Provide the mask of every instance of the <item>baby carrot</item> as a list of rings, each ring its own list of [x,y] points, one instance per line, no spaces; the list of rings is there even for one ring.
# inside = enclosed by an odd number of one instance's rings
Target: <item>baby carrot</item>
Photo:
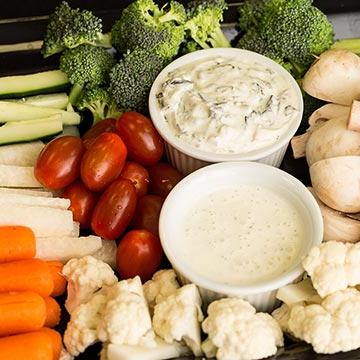
[[[63,265],[61,262],[57,261],[48,261],[47,263],[49,267],[51,272],[54,285],[54,289],[50,295],[54,297],[61,295],[66,291],[66,286],[67,282],[65,278],[62,274]]]
[[[29,259],[27,260],[21,260],[0,264],[0,292],[17,291],[34,291],[44,297],[48,296],[53,292],[54,284],[50,269],[46,262],[38,259]]]
[[[46,307],[46,318],[44,326],[51,327],[49,328],[54,327],[59,324],[61,315],[61,309],[59,305],[56,301],[56,300],[51,297],[45,297],[44,299]]]
[[[45,327],[40,330],[40,331],[46,334],[50,337],[52,342],[53,356],[53,360],[57,360],[59,359],[62,347],[62,339],[60,333],[52,329]]]
[[[27,259],[30,259],[34,257],[36,252],[36,244],[35,237],[33,232],[30,228],[22,226],[0,226],[0,263],[4,262]]]
[[[0,336],[5,336],[38,330],[43,327],[46,319],[46,305],[44,299],[36,293],[32,292],[12,292],[8,293],[0,293]]]
[[[24,334],[16,335],[0,338],[0,359],[15,360],[54,360],[55,353],[52,338],[45,331],[37,331],[35,332],[31,332]]]

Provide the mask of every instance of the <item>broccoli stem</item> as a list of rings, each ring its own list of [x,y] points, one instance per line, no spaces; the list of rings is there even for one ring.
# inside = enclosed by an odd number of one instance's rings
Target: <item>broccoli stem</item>
[[[214,48],[224,47],[225,48],[230,48],[231,46],[229,41],[225,36],[223,32],[219,26],[212,34],[210,41],[210,42]]]
[[[75,105],[83,89],[83,85],[78,84],[74,84],[70,92],[69,96],[69,100],[70,104]]]
[[[112,47],[111,40],[111,33],[107,33],[105,34],[99,33],[96,42],[95,46],[102,46],[100,47],[110,48]]]
[[[354,38],[350,39],[343,39],[335,41],[333,45],[330,47],[333,49],[342,49],[351,51],[357,54],[359,54],[360,52],[360,38]]]

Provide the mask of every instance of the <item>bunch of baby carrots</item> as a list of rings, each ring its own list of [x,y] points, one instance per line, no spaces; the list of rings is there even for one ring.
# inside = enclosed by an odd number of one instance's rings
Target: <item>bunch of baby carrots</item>
[[[62,263],[53,261],[49,262],[34,258],[36,251],[36,239],[31,229],[21,226],[1,226],[0,231],[0,359],[23,360],[58,360],[62,346],[61,335],[51,328],[56,326],[60,322],[61,311],[60,307],[54,297],[64,294],[67,282],[61,274]]]

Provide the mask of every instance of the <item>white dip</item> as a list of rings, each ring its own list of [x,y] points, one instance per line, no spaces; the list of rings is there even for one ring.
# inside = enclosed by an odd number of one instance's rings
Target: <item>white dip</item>
[[[294,119],[298,114],[298,107],[296,94],[285,78],[266,65],[251,61],[217,57],[189,64],[170,72],[166,80],[162,85],[157,97],[165,119],[172,132],[185,143],[204,151],[216,153],[245,153],[271,145],[277,141],[282,134],[286,132]]]
[[[274,278],[288,271],[298,261],[305,238],[305,225],[297,209],[292,203],[273,191],[266,188],[254,185],[239,185],[219,190],[201,199],[188,212],[183,223],[179,224],[179,229],[174,229],[182,242],[179,256],[184,259],[188,267],[197,274],[214,281],[232,285],[247,285],[260,283]]]

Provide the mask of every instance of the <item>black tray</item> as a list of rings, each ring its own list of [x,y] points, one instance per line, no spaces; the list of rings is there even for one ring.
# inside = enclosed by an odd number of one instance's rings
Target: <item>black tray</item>
[[[43,1],[39,0],[15,0],[7,1],[1,0],[0,5],[0,76],[15,74],[23,74],[43,70],[57,68],[58,60],[56,56],[47,59],[43,59],[38,49],[34,50],[13,51],[11,47],[7,48],[7,52],[1,51],[1,45],[28,42],[42,39],[48,15],[60,1],[56,0]],[[312,348],[304,343],[296,343],[286,340],[285,348],[279,349],[276,355],[268,359],[297,360],[360,360],[360,350],[332,355],[319,355],[313,352]],[[118,17],[121,9],[133,0],[104,0],[98,1],[90,0],[86,2],[79,0],[69,0],[70,5],[90,9],[103,19],[105,31],[109,30],[110,26]],[[327,14],[335,14],[356,12],[360,11],[360,4],[359,0],[332,1],[328,0],[315,0],[314,3]],[[305,185],[309,185],[308,168],[305,159],[294,160],[288,148],[281,168],[301,180]],[[239,2],[235,0],[229,0],[229,9],[225,15],[226,27],[233,28],[237,20],[236,8]],[[79,356],[76,360],[84,360],[97,359],[101,348],[101,344],[96,344]],[[64,330],[68,318],[64,316],[58,330]],[[179,360],[192,359],[191,357],[177,359]],[[188,1],[180,0],[183,4]]]

